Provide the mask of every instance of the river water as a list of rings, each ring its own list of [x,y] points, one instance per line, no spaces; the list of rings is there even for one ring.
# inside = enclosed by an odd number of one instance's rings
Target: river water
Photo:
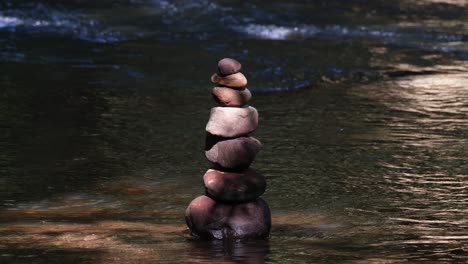
[[[345,1],[232,1],[228,0],[174,1],[142,0],[98,1],[4,1],[0,5],[0,263],[404,263],[466,263],[468,257],[468,1],[445,0]],[[264,197],[272,210],[273,226],[270,240],[237,243],[197,241],[189,237],[184,220],[184,210],[192,199],[203,193],[202,177],[209,165],[202,152],[209,109],[215,105],[211,98],[209,78],[216,68],[216,61],[226,56],[240,59],[253,94],[251,104],[259,110],[260,126],[254,135],[265,145],[252,166],[267,177],[268,187]]]

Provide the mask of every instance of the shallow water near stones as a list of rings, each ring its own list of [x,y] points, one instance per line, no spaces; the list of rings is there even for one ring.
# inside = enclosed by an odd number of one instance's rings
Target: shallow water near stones
[[[362,5],[361,1],[331,1],[305,6],[302,1],[260,1],[246,5],[227,1],[175,1],[121,1],[113,5],[108,1],[2,1],[0,17],[0,241],[0,263],[371,263],[463,263],[467,261],[468,225],[467,219],[468,85],[466,1],[373,1]],[[225,55],[239,59],[253,95],[250,102],[259,112],[259,128],[254,134],[264,145],[252,167],[267,177],[268,188],[264,196],[271,209],[273,225],[270,240],[228,243],[193,240],[188,234],[183,217],[186,207],[193,198],[203,194],[202,176],[210,166],[204,156],[205,126],[212,106],[210,75],[216,71],[216,62]]]

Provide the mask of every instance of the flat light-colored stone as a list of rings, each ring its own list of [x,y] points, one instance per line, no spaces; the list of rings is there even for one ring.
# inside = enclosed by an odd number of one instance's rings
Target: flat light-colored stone
[[[211,134],[218,136],[229,138],[237,137],[241,136],[246,135],[254,131],[258,126],[258,112],[254,107],[248,106],[243,107],[215,107],[211,109],[210,117],[208,122],[206,126],[206,131]]]
[[[209,169],[205,174],[203,178],[205,188],[209,196],[217,201],[231,203],[240,203],[254,200],[263,194],[266,188],[266,181],[264,176],[251,169],[241,172],[226,172],[213,169]]]
[[[233,88],[244,88],[247,84],[247,80],[245,76],[240,72],[237,73],[224,76],[221,76],[216,73],[211,76],[211,81],[216,84]]]
[[[254,160],[256,155],[261,149],[262,145],[261,142],[253,137],[241,137],[230,139],[219,137],[207,133],[205,149],[205,155],[208,160],[221,169],[239,171],[247,169]]]
[[[214,99],[220,106],[227,107],[240,107],[244,105],[251,99],[252,95],[249,89],[246,88],[242,89],[234,89],[227,87],[214,87],[211,92]]]
[[[271,227],[271,214],[268,205],[263,199],[259,198],[251,202],[236,204],[228,204],[220,203],[207,196],[199,196],[190,203],[186,210],[185,218],[188,226],[191,232],[194,236],[206,239],[239,239],[268,238]]]
[[[240,72],[242,66],[241,65],[237,60],[230,58],[222,58],[218,63],[218,71],[219,75],[223,76],[233,74]]]

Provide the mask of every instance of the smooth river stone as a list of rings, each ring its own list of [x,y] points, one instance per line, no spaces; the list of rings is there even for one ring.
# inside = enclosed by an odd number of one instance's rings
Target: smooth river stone
[[[205,149],[205,155],[207,159],[220,169],[225,170],[239,171],[247,169],[254,160],[257,153],[261,150],[262,146],[260,141],[253,137],[241,137],[230,139],[219,137],[207,133]]]
[[[225,172],[213,169],[209,169],[205,174],[203,178],[205,188],[209,196],[217,201],[229,203],[235,202],[240,203],[254,200],[263,194],[266,188],[266,181],[264,176],[250,169],[244,172],[239,173],[233,172]]]
[[[234,74],[240,72],[242,66],[241,65],[237,60],[230,58],[223,58],[225,59],[221,59],[218,63],[218,71],[219,75],[223,76],[228,75]]]
[[[244,105],[251,99],[252,95],[249,89],[246,88],[242,89],[234,89],[227,87],[214,87],[211,92],[214,99],[220,106],[227,107],[239,107]]]
[[[251,202],[236,204],[226,204],[220,203],[207,196],[199,196],[193,200],[187,208],[185,218],[188,226],[193,236],[205,239],[220,239],[227,240],[231,239],[236,240],[242,239],[267,238],[269,235],[271,227],[271,215],[270,210],[267,204],[263,199],[259,198]]]
[[[258,112],[254,107],[248,106],[243,107],[212,107],[210,115],[209,120],[206,126],[206,131],[214,135],[229,138],[237,137],[241,136],[246,135],[254,131],[258,126]]]
[[[211,76],[211,81],[216,84],[233,88],[242,88],[246,86],[247,84],[247,80],[245,76],[240,72],[234,74],[223,76],[221,76],[216,73]]]

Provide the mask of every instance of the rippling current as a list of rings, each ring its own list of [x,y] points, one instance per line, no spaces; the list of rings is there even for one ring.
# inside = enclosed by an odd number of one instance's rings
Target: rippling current
[[[0,263],[433,263],[466,263],[468,258],[468,2],[463,0],[375,1],[214,1],[103,0],[13,1],[0,1],[0,237]],[[194,241],[188,234],[183,218],[185,208],[192,199],[204,193],[201,178],[209,165],[203,154],[204,129],[212,102],[209,78],[216,67],[216,61],[225,56],[239,58],[253,94],[252,104],[260,113],[260,126],[254,135],[265,145],[252,166],[267,177],[268,187],[264,197],[272,209],[273,227],[270,240],[233,243]]]

